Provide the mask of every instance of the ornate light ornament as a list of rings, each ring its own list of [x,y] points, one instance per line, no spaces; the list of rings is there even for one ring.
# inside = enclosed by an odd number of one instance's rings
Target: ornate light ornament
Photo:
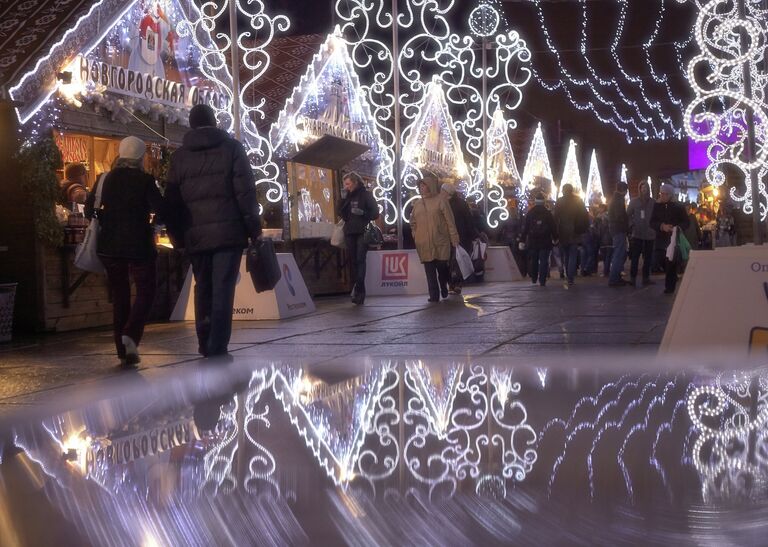
[[[529,191],[538,188],[546,194],[552,194],[554,182],[541,123],[539,123],[533,137],[524,169],[522,182],[524,191]]]
[[[606,201],[602,184],[597,158],[596,150],[593,150],[591,157],[587,180],[587,185],[585,193],[586,201],[588,205],[598,203],[605,204]]]
[[[571,139],[569,142],[569,146],[567,154],[562,178],[559,187],[558,196],[562,198],[563,192],[563,187],[566,183],[572,185],[574,194],[581,197],[583,192],[583,186],[576,153],[576,145],[575,141]]]

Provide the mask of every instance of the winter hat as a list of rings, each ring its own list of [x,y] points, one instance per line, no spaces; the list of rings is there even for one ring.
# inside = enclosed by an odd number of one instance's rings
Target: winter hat
[[[454,195],[456,193],[456,189],[455,186],[449,183],[445,183],[441,185],[441,190],[450,196]]]
[[[667,183],[661,185],[660,189],[660,193],[667,193],[671,195],[672,196],[674,196],[674,188],[671,184]]]
[[[541,193],[539,193],[534,196],[534,200],[535,204],[539,205],[543,205],[545,201],[545,196]]]
[[[189,119],[189,124],[192,129],[196,129],[202,127],[216,127],[217,123],[215,114],[213,110],[210,106],[203,104],[197,104],[190,110]]]
[[[619,193],[625,193],[628,191],[628,187],[627,183],[623,182],[619,182],[616,187],[616,191]]]
[[[121,159],[137,160],[142,159],[146,151],[146,145],[144,141],[134,136],[130,136],[125,138],[120,142],[118,152]]]

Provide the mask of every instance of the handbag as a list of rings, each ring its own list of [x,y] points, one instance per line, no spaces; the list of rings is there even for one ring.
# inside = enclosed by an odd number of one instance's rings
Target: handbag
[[[678,230],[677,245],[679,252],[681,261],[687,261],[689,258],[690,252],[692,248],[690,243],[684,234],[682,230]]]
[[[341,219],[336,224],[331,235],[330,244],[338,248],[343,249],[346,247],[344,231],[345,220]]]
[[[373,222],[369,222],[365,229],[363,240],[366,245],[370,247],[379,247],[384,244],[384,240],[383,235],[379,227]]]
[[[272,239],[263,239],[256,241],[249,246],[246,253],[246,271],[249,272],[255,289],[257,293],[273,290],[280,280],[282,275]]]
[[[106,175],[104,172],[97,183],[94,205],[94,209],[95,213],[86,229],[83,241],[77,247],[75,251],[74,264],[78,269],[94,273],[107,273],[97,253],[97,242],[100,229],[99,220],[97,215],[101,205],[102,192]]]

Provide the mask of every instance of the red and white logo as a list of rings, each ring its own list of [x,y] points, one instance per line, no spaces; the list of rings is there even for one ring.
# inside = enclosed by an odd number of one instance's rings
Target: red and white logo
[[[408,280],[408,253],[393,253],[391,254],[385,254],[382,258],[382,281],[401,280]]]

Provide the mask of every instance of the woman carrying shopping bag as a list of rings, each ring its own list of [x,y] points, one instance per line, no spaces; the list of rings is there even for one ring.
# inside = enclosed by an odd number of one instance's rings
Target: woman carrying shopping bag
[[[410,219],[410,224],[414,237],[416,249],[420,259],[425,269],[429,291],[429,297],[428,302],[433,303],[448,297],[449,263],[451,256],[451,250],[459,245],[459,239],[450,205],[444,197],[440,196],[439,184],[436,176],[432,174],[426,174],[419,184],[421,198],[414,201]]]
[[[134,368],[140,361],[138,349],[151,308],[155,292],[155,272],[156,252],[153,227],[150,222],[151,212],[161,217],[165,214],[163,199],[152,176],[143,171],[143,161],[146,145],[140,138],[130,136],[122,140],[119,146],[119,156],[110,172],[100,179],[99,184],[89,196],[86,205],[86,217],[99,219],[99,232],[97,238],[97,252],[105,268],[113,303],[114,339],[118,357],[123,367]],[[96,192],[102,193],[99,208],[94,207]],[[131,280],[136,288],[135,300],[131,302]]]

